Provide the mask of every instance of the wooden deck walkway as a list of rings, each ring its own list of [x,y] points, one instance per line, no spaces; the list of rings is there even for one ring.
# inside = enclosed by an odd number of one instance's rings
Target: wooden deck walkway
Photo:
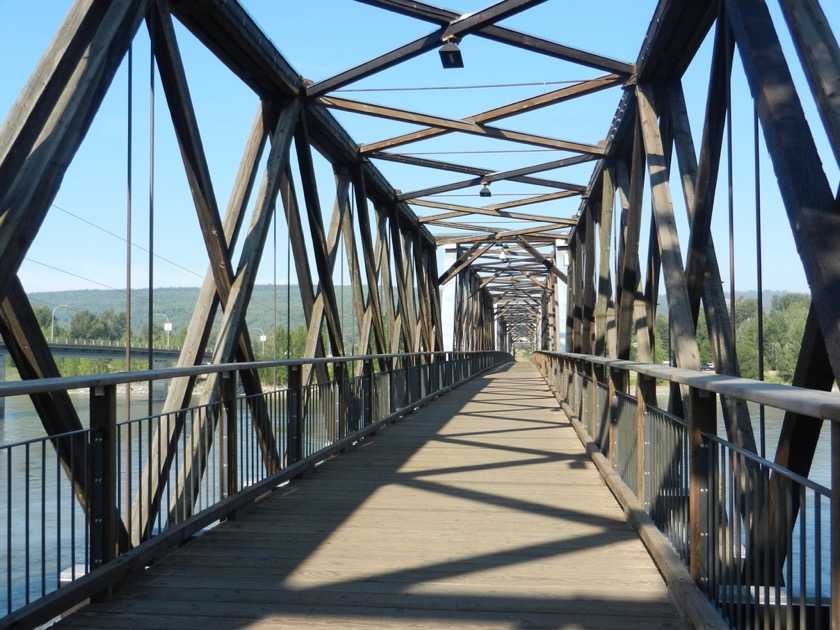
[[[421,629],[430,628],[578,628],[583,629],[684,628],[659,574],[535,368],[530,363],[518,363],[467,384],[364,442],[362,447],[323,464],[317,472],[274,492],[242,519],[220,525],[153,566],[115,601],[88,606],[60,623],[72,628],[359,628]]]

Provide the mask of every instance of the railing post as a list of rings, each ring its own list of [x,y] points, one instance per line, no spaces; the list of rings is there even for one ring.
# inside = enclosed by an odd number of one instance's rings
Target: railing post
[[[654,402],[651,398],[651,392],[655,399],[655,379],[637,372],[636,398],[637,404],[637,441],[636,454],[637,487],[636,491],[637,496],[647,510],[653,501],[652,486],[649,480],[651,473],[651,463],[652,455],[650,451],[648,431],[646,420],[647,414],[647,405]]]
[[[301,365],[291,365],[289,369],[288,378],[287,407],[288,411],[287,424],[287,464],[292,464],[302,459],[302,432],[303,420],[302,416],[303,408],[302,373]]]
[[[365,360],[363,364],[362,377],[362,392],[363,396],[362,407],[362,427],[367,426],[373,423],[373,363],[369,360]]]
[[[116,385],[98,385],[90,388],[90,475],[89,479],[90,497],[90,568],[95,569],[116,558],[117,552],[118,511],[116,485],[117,476],[116,455]],[[104,592],[101,597],[108,598],[110,593]]]
[[[699,584],[703,576],[704,558],[707,558],[708,538],[704,541],[703,536],[708,533],[705,526],[709,509],[715,509],[709,505],[710,493],[709,489],[710,461],[708,454],[708,445],[703,443],[702,432],[716,434],[716,403],[714,393],[690,387],[688,405],[689,453],[689,507],[690,529],[689,535],[690,573],[695,582]]]
[[[237,481],[238,472],[237,447],[237,431],[236,384],[237,380],[235,372],[223,372],[219,381],[219,392],[222,410],[220,432],[220,486],[222,499],[228,497],[238,492]]]
[[[609,391],[609,403],[610,407],[609,424],[610,462],[613,469],[616,467],[616,451],[618,450],[617,439],[618,407],[618,401],[617,392],[625,392],[626,372],[610,366]],[[621,447],[627,451],[629,445],[622,444]]]
[[[339,439],[345,437],[348,433],[348,407],[347,384],[345,376],[346,364],[342,362],[337,362],[334,366],[334,378],[336,385],[337,398],[336,403],[338,434]],[[334,441],[336,436],[330,434],[330,438]]]

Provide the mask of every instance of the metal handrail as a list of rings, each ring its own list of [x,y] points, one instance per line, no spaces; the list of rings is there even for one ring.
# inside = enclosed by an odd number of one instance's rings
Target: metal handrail
[[[701,374],[695,371],[580,354],[536,352],[533,358],[584,441],[601,452],[601,465],[615,472],[616,496],[631,496],[642,507],[694,579],[733,628],[767,627],[829,627],[830,602],[840,600],[840,555],[831,548],[840,544],[840,499],[837,461],[832,461],[832,482],[835,492],[716,435],[716,394],[831,421],[832,444],[840,441],[840,395],[722,375]],[[686,418],[677,417],[650,404],[646,386],[637,387],[635,396],[626,393],[630,371],[652,384],[656,378],[682,385]]]
[[[0,475],[25,485],[15,486],[14,499],[19,502],[31,494],[42,504],[26,514],[23,534],[16,532],[8,518],[5,541],[0,540],[0,557],[10,551],[5,570],[0,569],[0,583],[12,573],[11,554],[26,558],[25,601],[13,603],[11,579],[0,592],[8,601],[0,625],[28,627],[43,623],[91,597],[97,597],[191,537],[254,501],[275,487],[302,474],[434,398],[493,367],[513,359],[505,352],[439,352],[274,361],[169,368],[149,371],[0,384],[0,397],[84,388],[103,400],[91,406],[90,428],[0,447]],[[234,375],[219,379],[216,401],[198,407],[116,422],[116,385],[215,373]],[[156,483],[169,487],[158,518],[145,525],[135,543],[136,514],[130,499],[146,494],[149,450],[161,442],[156,433],[165,433],[179,422],[181,438],[175,444],[177,465],[162,476],[155,467]],[[289,385],[257,395],[265,404],[251,406],[255,396],[236,392],[237,372],[274,367],[289,367]],[[309,385],[301,381],[302,365],[332,364],[337,380]],[[45,532],[43,516],[51,495],[59,497],[55,513],[70,512]],[[196,456],[207,467],[194,482],[182,466]],[[83,457],[74,459],[84,470],[69,470],[58,454],[72,450],[83,451]],[[374,373],[373,360],[398,359],[408,365]],[[344,377],[342,365],[360,360],[364,367],[360,375]],[[59,589],[56,577],[61,568],[72,568],[72,583]],[[58,538],[58,557],[46,562],[44,545]],[[68,520],[77,532],[65,544],[62,529]],[[29,570],[30,540],[41,563]],[[89,480],[83,489],[66,478]],[[12,505],[0,506],[8,516],[14,512]],[[13,464],[25,466],[22,473],[13,472]],[[60,547],[77,545],[72,554]],[[267,437],[275,448],[265,451]],[[75,499],[85,498],[84,511]],[[28,548],[17,551],[18,540]],[[271,417],[258,416],[268,409]],[[0,494],[7,490],[3,481]]]

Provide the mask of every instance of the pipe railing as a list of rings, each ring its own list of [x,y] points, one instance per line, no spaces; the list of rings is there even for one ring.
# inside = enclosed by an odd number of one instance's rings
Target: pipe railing
[[[586,355],[538,352],[532,357],[566,412],[588,441],[596,446],[686,564],[691,575],[733,628],[773,627],[832,628],[830,604],[840,585],[840,567],[836,553],[840,534],[838,478],[840,395],[734,377]],[[787,470],[717,436],[717,395],[761,404],[831,422],[832,457],[830,489]],[[658,379],[681,389],[685,418],[656,407],[655,388]],[[636,378],[635,392],[630,394],[631,374]]]
[[[120,581],[202,530],[228,518],[259,497],[459,384],[511,359],[505,352],[421,353],[201,366],[0,384],[0,397],[87,389],[90,402],[89,424],[80,431],[0,445],[0,505],[6,520],[0,544],[3,626],[29,627],[45,622],[89,598],[104,598]],[[117,388],[133,383],[202,376],[220,374],[210,403],[139,418],[117,419]],[[256,395],[241,394],[239,371],[283,367],[289,382]],[[303,383],[303,366],[327,363],[330,382]],[[379,365],[400,365],[387,372],[375,369]],[[361,373],[353,375],[352,365],[362,365]],[[156,499],[152,488],[161,488]]]

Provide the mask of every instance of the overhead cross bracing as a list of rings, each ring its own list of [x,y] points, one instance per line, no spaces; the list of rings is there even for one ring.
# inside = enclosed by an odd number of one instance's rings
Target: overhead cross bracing
[[[605,156],[610,119],[626,87],[633,84],[634,60],[648,17],[637,19],[637,38],[628,37],[620,58],[597,53],[598,44],[607,44],[594,27],[586,43],[595,53],[516,30],[514,17],[532,13],[558,16],[552,2],[512,0],[461,13],[415,2],[364,0],[363,4],[403,16],[407,28],[430,23],[438,28],[417,39],[403,42],[330,77],[312,78],[305,91],[311,102],[331,110],[359,144],[359,154],[379,167],[396,189],[395,198],[409,206],[440,247],[456,251],[454,262],[438,276],[444,286],[466,271],[478,277],[464,297],[475,299],[477,289],[487,291],[500,316],[510,318],[512,306],[521,305],[520,312],[539,322],[539,306],[567,276],[558,263],[570,231],[577,222],[576,211],[587,194],[593,163]],[[435,55],[442,42],[459,41],[466,59],[463,70],[439,73],[439,82],[433,86],[415,79],[409,63],[421,54]],[[510,52],[510,62],[487,67],[472,42],[478,39],[506,55]],[[599,122],[581,126],[578,114],[588,103],[603,115]],[[625,11],[638,18],[645,12],[641,6]],[[564,36],[570,24],[558,25],[556,35]],[[543,80],[529,83],[524,79],[536,76]],[[614,2],[600,10],[617,10]],[[463,113],[466,102],[474,111]]]

